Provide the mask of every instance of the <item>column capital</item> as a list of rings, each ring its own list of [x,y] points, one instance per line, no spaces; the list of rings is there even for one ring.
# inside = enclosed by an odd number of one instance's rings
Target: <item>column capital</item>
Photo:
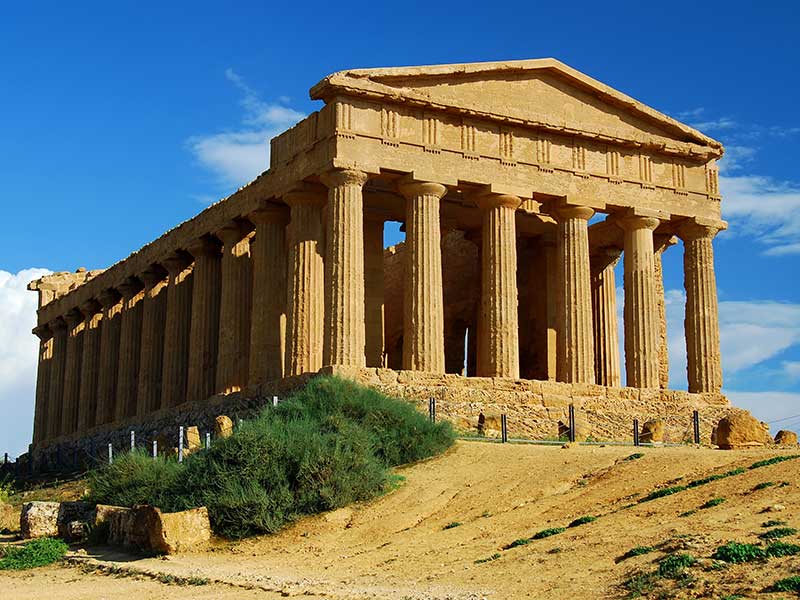
[[[43,325],[38,325],[32,329],[32,333],[38,337],[41,341],[45,341],[49,339],[53,336],[53,332],[48,323]]]
[[[602,270],[608,267],[614,267],[618,262],[622,254],[622,250],[613,246],[604,246],[592,250],[590,256],[590,260],[593,270],[598,271]]]
[[[112,288],[108,288],[101,291],[98,296],[98,299],[104,309],[107,309],[112,307],[118,303],[120,299],[120,293],[116,289]]]
[[[247,215],[248,219],[255,224],[266,224],[273,223],[281,225],[286,225],[289,221],[289,216],[285,206],[270,203],[266,203],[262,207]]]
[[[677,244],[678,240],[677,236],[670,234],[659,234],[654,236],[654,250],[656,253],[660,253],[664,251],[669,247]]]
[[[210,235],[206,235],[198,238],[187,244],[186,250],[196,259],[201,256],[215,256],[220,254],[221,250],[221,242],[216,238]]]
[[[434,196],[440,200],[447,192],[447,188],[441,183],[420,181],[404,178],[397,185],[398,192],[407,198],[421,196]]]
[[[222,241],[225,247],[228,247],[237,243],[246,237],[253,229],[252,225],[249,221],[235,220],[227,223],[220,228],[215,233],[216,237]]]
[[[182,253],[176,252],[161,261],[161,265],[165,268],[170,276],[175,277],[185,270],[192,262],[191,258]]]
[[[677,229],[677,235],[685,242],[700,239],[712,239],[716,236],[718,232],[727,229],[728,225],[726,221],[697,218],[692,218],[679,222]]]
[[[129,277],[116,287],[125,300],[129,300],[142,291],[143,287],[142,282],[135,277]]]
[[[90,299],[80,305],[80,310],[86,320],[90,320],[94,316],[102,310],[101,304],[95,299]]]
[[[521,205],[522,201],[520,197],[509,194],[486,192],[474,196],[473,200],[480,209],[485,210],[501,207],[509,208],[515,210]]]
[[[369,177],[367,173],[354,169],[334,169],[320,174],[320,181],[329,188],[342,185],[354,185],[363,186],[367,181]]]
[[[47,324],[51,331],[55,333],[61,331],[65,331],[67,327],[67,323],[63,317],[59,316],[54,319]]]
[[[143,281],[145,290],[147,291],[152,289],[166,278],[166,270],[160,265],[156,264],[152,265],[140,275],[140,279]]]
[[[283,195],[283,201],[291,207],[305,205],[320,207],[324,206],[327,201],[327,188],[321,185],[304,183]]]
[[[595,211],[593,208],[586,206],[562,204],[555,207],[550,211],[552,215],[557,221],[561,222],[573,219],[578,219],[586,221],[590,220],[595,215]]]
[[[72,309],[64,315],[64,319],[66,323],[70,329],[75,327],[84,322],[84,317],[80,310],[76,309]]]

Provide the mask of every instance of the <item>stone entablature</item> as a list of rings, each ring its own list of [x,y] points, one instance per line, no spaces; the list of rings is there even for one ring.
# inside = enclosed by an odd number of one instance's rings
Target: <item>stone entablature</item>
[[[34,440],[37,444],[239,390],[253,385],[332,368],[392,367],[401,371],[463,373],[514,380],[537,379],[579,385],[599,383],[609,389],[621,386],[613,264],[621,253],[624,266],[627,385],[646,390],[665,389],[667,368],[661,255],[676,235],[683,241],[687,302],[686,330],[690,391],[719,394],[721,377],[712,238],[727,225],[721,220],[716,161],[723,154],[720,143],[552,59],[340,72],[321,81],[311,92],[326,105],[272,141],[271,168],[249,184],[103,272],[71,274],[65,284],[53,275],[31,285],[42,294],[37,332],[41,339]],[[383,223],[402,220],[407,236],[401,252],[382,253]],[[475,294],[453,295],[453,267],[475,287]],[[588,225],[597,213],[607,213],[605,221]]]

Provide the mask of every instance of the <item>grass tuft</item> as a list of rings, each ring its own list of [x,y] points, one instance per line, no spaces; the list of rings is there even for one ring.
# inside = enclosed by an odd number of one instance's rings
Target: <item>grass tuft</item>
[[[736,564],[763,560],[768,557],[763,548],[757,545],[734,542],[730,542],[717,548],[713,554],[712,558],[726,562]]]
[[[463,524],[460,522],[455,521],[447,524],[443,527],[443,530],[447,530],[455,528],[460,526]]]
[[[542,530],[533,535],[531,539],[537,540],[549,537],[563,533],[567,529],[563,527],[557,527],[555,528],[550,528]]]
[[[62,558],[66,553],[69,547],[61,540],[50,538],[37,538],[22,546],[6,546],[0,549],[0,570],[21,570],[44,566],[54,563]]]
[[[768,557],[776,557],[794,556],[800,554],[800,545],[787,543],[778,541],[770,544],[767,547],[765,553]]]
[[[644,453],[638,452],[630,455],[623,459],[625,461],[631,461],[639,459],[645,456]]]
[[[766,481],[768,482],[763,482],[758,484],[754,486],[753,491],[757,491],[771,487],[775,485],[776,485],[776,483],[771,481]]]
[[[755,469],[784,462],[790,460],[800,458],[800,454],[790,455],[778,456],[756,462],[750,465],[748,469]]]
[[[637,556],[643,555],[654,552],[655,548],[648,546],[636,546],[625,553],[616,559],[616,562],[621,562],[630,558]]]
[[[529,544],[532,540],[532,538],[521,538],[515,540],[509,544],[503,546],[503,550],[508,550],[517,547]]]
[[[769,520],[761,524],[761,527],[766,528],[774,527],[783,526],[787,524],[787,522],[782,520]]]
[[[597,518],[596,516],[586,515],[587,516],[582,516],[572,521],[568,526],[568,528],[576,527],[585,524],[590,523],[596,520]]]
[[[658,572],[658,576],[674,579],[682,575],[685,569],[696,564],[696,559],[692,556],[685,553],[669,555],[659,562]]]
[[[700,509],[706,509],[715,507],[722,504],[727,500],[724,498],[713,498],[700,506]]]
[[[641,503],[653,500],[670,495],[681,492],[688,488],[685,486],[674,486],[657,490],[638,500],[639,503]]]
[[[760,534],[759,534],[758,538],[765,540],[772,540],[794,535],[796,535],[798,531],[797,529],[788,527],[778,527]]]
[[[480,564],[493,561],[498,559],[502,557],[500,553],[495,553],[489,557],[481,559],[475,560],[475,564]]]
[[[792,576],[778,581],[768,587],[766,591],[771,592],[795,592],[800,593],[800,576]]]
[[[396,487],[399,479],[390,472],[392,467],[430,457],[447,449],[454,441],[453,431],[447,422],[433,423],[409,403],[391,398],[353,382],[334,377],[318,377],[276,407],[267,407],[256,418],[244,422],[230,437],[217,440],[210,449],[191,455],[182,463],[166,458],[153,459],[144,453],[135,452],[123,455],[112,464],[90,472],[91,501],[122,506],[152,504],[166,511],[176,511],[207,505],[215,533],[231,538],[273,532],[302,516],[338,508],[354,502],[371,499]]]

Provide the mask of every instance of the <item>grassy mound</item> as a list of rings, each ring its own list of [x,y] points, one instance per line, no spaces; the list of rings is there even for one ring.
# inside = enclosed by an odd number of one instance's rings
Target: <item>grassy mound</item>
[[[318,378],[276,407],[268,407],[256,418],[246,422],[229,438],[217,440],[210,449],[190,456],[181,465],[173,459],[153,459],[142,453],[125,454],[110,465],[92,472],[89,479],[92,501],[127,506],[147,502],[169,512],[207,505],[215,532],[233,538],[274,531],[300,516],[338,508],[354,502],[373,498],[391,488],[396,479],[390,471],[392,467],[433,456],[445,450],[453,443],[454,435],[448,423],[432,423],[408,403],[387,397],[375,391],[338,378]]]

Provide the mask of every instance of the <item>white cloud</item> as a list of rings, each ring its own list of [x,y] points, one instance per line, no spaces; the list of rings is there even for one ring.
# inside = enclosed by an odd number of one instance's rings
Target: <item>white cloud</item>
[[[202,165],[216,175],[221,185],[238,187],[247,183],[269,167],[269,140],[302,119],[306,115],[285,105],[288,98],[281,96],[277,102],[264,102],[256,91],[249,87],[242,77],[231,69],[227,69],[224,76],[243,93],[240,104],[244,112],[241,121],[241,126],[235,130],[195,136],[187,139],[187,146]]]
[[[38,340],[30,331],[36,324],[37,294],[26,290],[28,282],[51,272],[44,269],[33,268],[22,270],[15,274],[0,270],[0,362],[0,414],[4,415],[0,423],[0,453],[7,452],[13,457],[26,451],[31,439],[38,353]]]
[[[775,256],[800,253],[800,185],[776,181],[769,177],[757,176],[720,176],[720,185],[723,198],[722,207],[723,217],[732,222],[728,235],[742,235],[752,237],[766,247],[764,254]]]
[[[784,376],[791,381],[795,381],[800,380],[800,361],[783,361],[781,364],[781,371]]]

